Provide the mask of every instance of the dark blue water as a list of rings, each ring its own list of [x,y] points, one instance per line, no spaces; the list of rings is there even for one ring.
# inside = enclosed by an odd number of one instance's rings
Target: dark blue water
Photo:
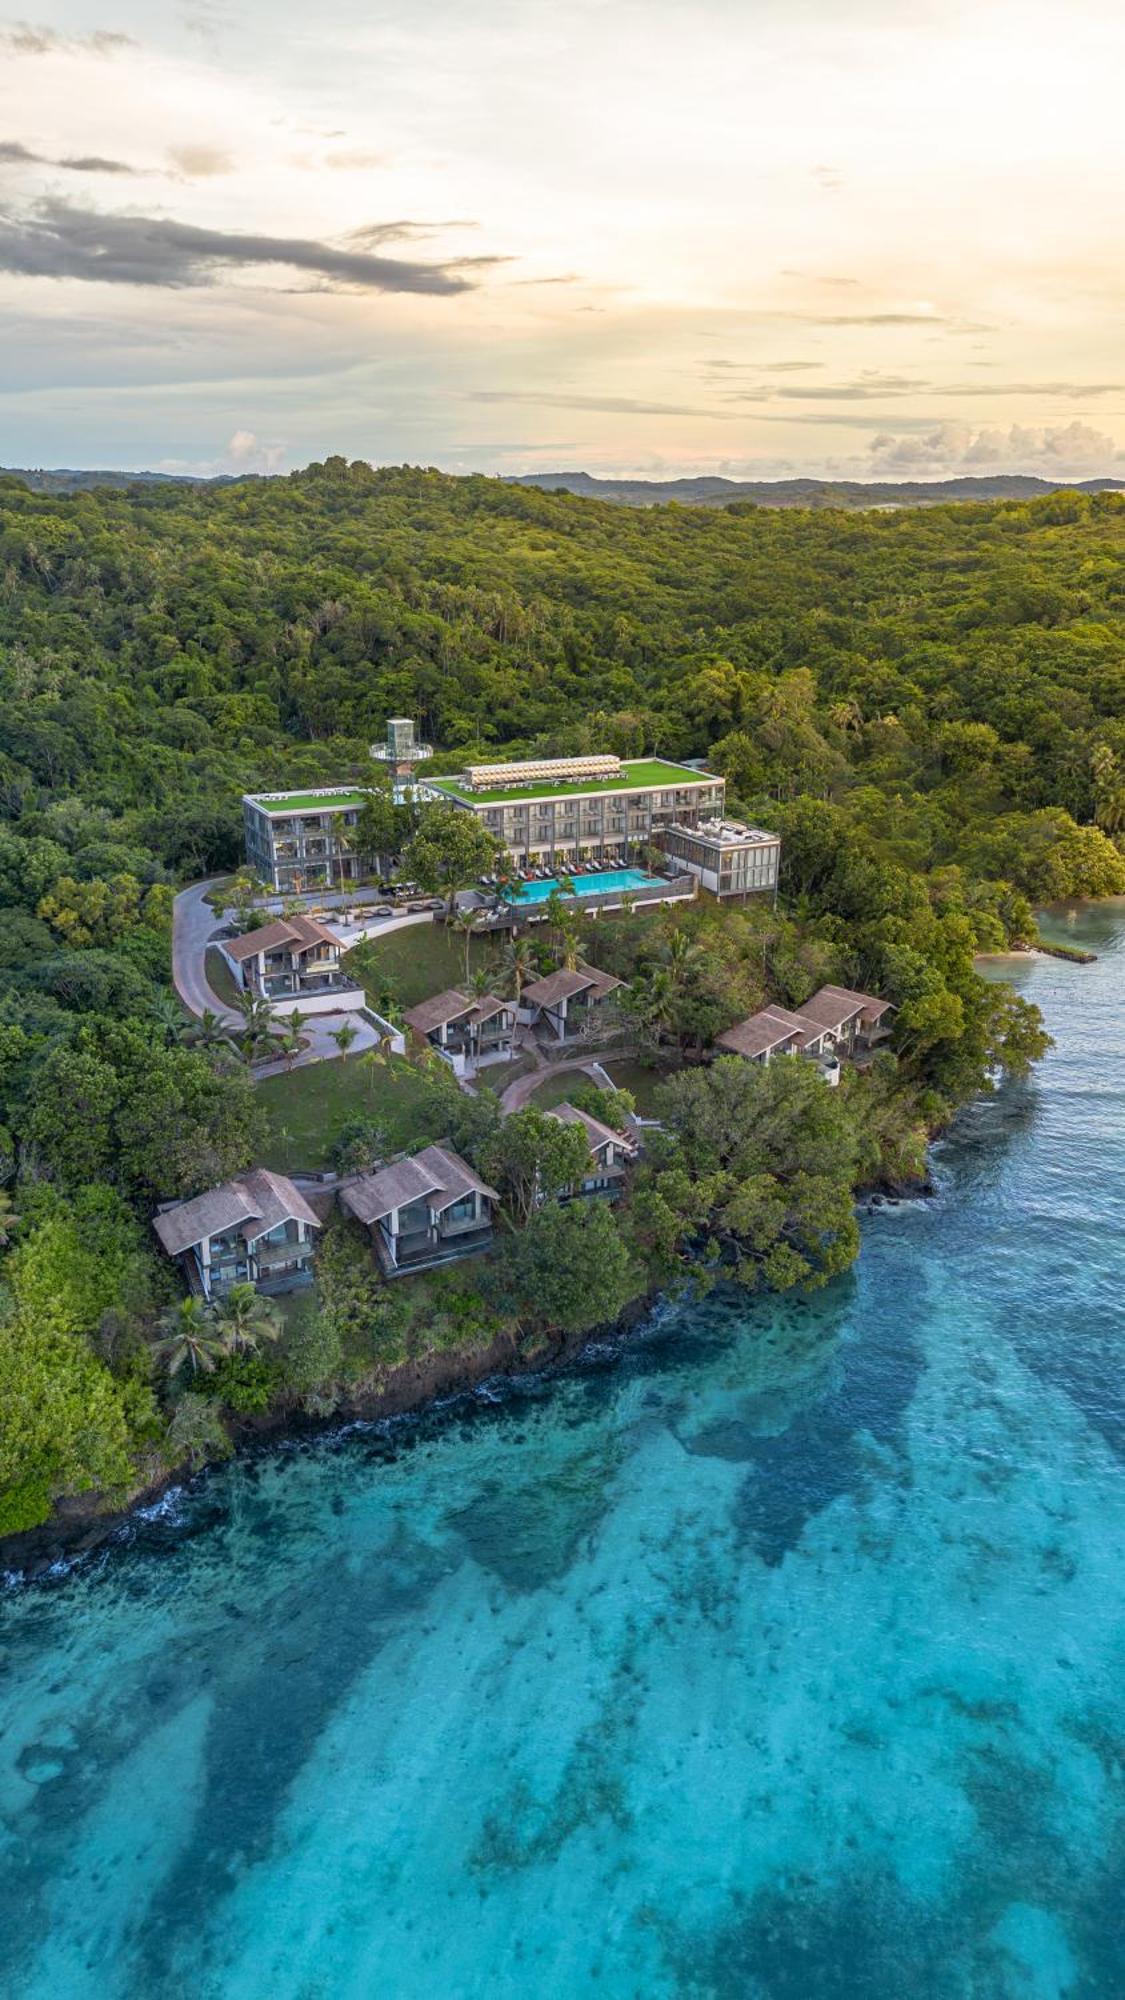
[[[1059,1044],[1035,1082],[973,1109],[938,1152],[939,1198],[869,1217],[857,1273],[816,1304],[761,1307],[716,1298],[671,1320],[626,1355],[527,1396],[390,1435],[364,1434],[231,1467],[89,1568],[4,1604],[0,1937],[7,1987],[20,2000],[368,1999],[372,1996],[698,1996],[698,2000],[1095,1999],[1125,1989],[1125,909],[1076,916],[1071,931],[1103,954],[1095,967],[1019,964],[1012,976],[1042,1004]]]

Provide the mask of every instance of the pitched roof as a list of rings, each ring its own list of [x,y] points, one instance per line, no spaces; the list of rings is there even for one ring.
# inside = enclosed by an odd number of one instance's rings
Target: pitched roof
[[[584,1129],[590,1143],[592,1151],[611,1142],[627,1150],[632,1151],[632,1142],[627,1136],[568,1102],[564,1103],[550,1110],[547,1115],[566,1125],[576,1125]]]
[[[500,1200],[496,1190],[480,1179],[461,1157],[445,1147],[430,1145],[413,1157],[387,1166],[375,1173],[360,1176],[340,1189],[341,1203],[359,1220],[369,1226],[393,1211],[425,1197],[437,1213],[474,1190],[493,1200]]]
[[[731,1027],[715,1038],[716,1046],[751,1059],[761,1056],[789,1041],[796,1039],[802,1047],[825,1032],[825,1028],[805,1013],[795,1013],[778,1006],[769,1006],[748,1019]]]
[[[403,1017],[407,1025],[420,1035],[427,1035],[435,1029],[468,1014],[474,1005],[473,999],[457,989],[448,989],[406,1011]]]
[[[600,1000],[622,984],[620,980],[593,967],[581,965],[573,970],[560,969],[524,986],[522,998],[536,1006],[550,1007],[565,999],[589,992],[593,999]]]
[[[802,1012],[819,1024],[823,1030],[837,1032],[850,1021],[861,1016],[872,1022],[878,1021],[892,1004],[862,992],[833,985],[826,985],[803,1004]]]
[[[457,989],[448,989],[406,1011],[403,1018],[408,1026],[419,1035],[426,1036],[439,1028],[463,1017],[475,1025],[491,1018],[498,1013],[512,1008],[513,1003],[490,994],[474,998]]]
[[[236,1179],[208,1191],[198,1197],[169,1207],[154,1217],[154,1228],[166,1252],[173,1257],[216,1235],[237,1229],[250,1242],[286,1219],[301,1220],[318,1229],[322,1224],[301,1191],[286,1177],[261,1169],[253,1169]]]
[[[362,1175],[340,1188],[340,1202],[359,1221],[369,1226],[395,1210],[408,1205],[436,1191],[439,1185],[434,1176],[413,1158],[384,1167],[376,1173]]]
[[[323,943],[339,948],[339,941],[333,932],[316,920],[303,914],[280,920],[226,942],[224,948],[228,956],[239,962],[266,952],[291,947],[303,952]]]

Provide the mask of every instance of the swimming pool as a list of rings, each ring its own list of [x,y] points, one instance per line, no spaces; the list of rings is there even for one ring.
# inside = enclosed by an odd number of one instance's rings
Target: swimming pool
[[[626,868],[573,877],[574,895],[579,898],[616,892],[630,893],[643,889],[659,888],[664,886],[661,879],[634,868]],[[546,901],[560,886],[557,877],[542,881],[533,881],[512,886],[504,891],[509,902],[533,903]]]

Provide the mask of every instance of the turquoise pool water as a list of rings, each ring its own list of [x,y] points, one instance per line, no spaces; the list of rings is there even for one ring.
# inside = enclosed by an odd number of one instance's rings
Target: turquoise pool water
[[[667,1317],[628,1349],[600,1349],[580,1373],[406,1424],[262,1454],[169,1501],[90,1567],[10,1595],[3,1606],[1,1979],[22,2000],[667,2000],[1116,2000],[1125,1982],[1125,910],[1084,914],[1068,934],[1103,954],[1095,967],[1017,963],[1014,978],[1042,1003],[1059,1042],[1036,1082],[973,1108],[937,1152],[938,1198],[869,1215],[856,1274],[811,1304],[760,1305],[727,1296]]]
[[[573,877],[574,893],[579,897],[607,894],[616,891],[625,892],[662,886],[660,879],[635,868],[626,868]],[[545,881],[536,881],[515,885],[506,894],[510,902],[545,902],[559,887],[559,881],[552,879]]]

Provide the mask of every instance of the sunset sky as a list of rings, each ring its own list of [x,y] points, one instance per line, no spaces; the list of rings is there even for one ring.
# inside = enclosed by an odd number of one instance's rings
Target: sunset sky
[[[0,22],[0,463],[207,470],[288,468],[328,454],[506,472],[582,467],[599,474],[914,477],[1008,470],[1125,477],[1124,10],[1119,0],[954,4],[944,0],[571,0],[566,7],[537,0],[396,0],[188,0],[185,6],[57,0],[49,16]]]

